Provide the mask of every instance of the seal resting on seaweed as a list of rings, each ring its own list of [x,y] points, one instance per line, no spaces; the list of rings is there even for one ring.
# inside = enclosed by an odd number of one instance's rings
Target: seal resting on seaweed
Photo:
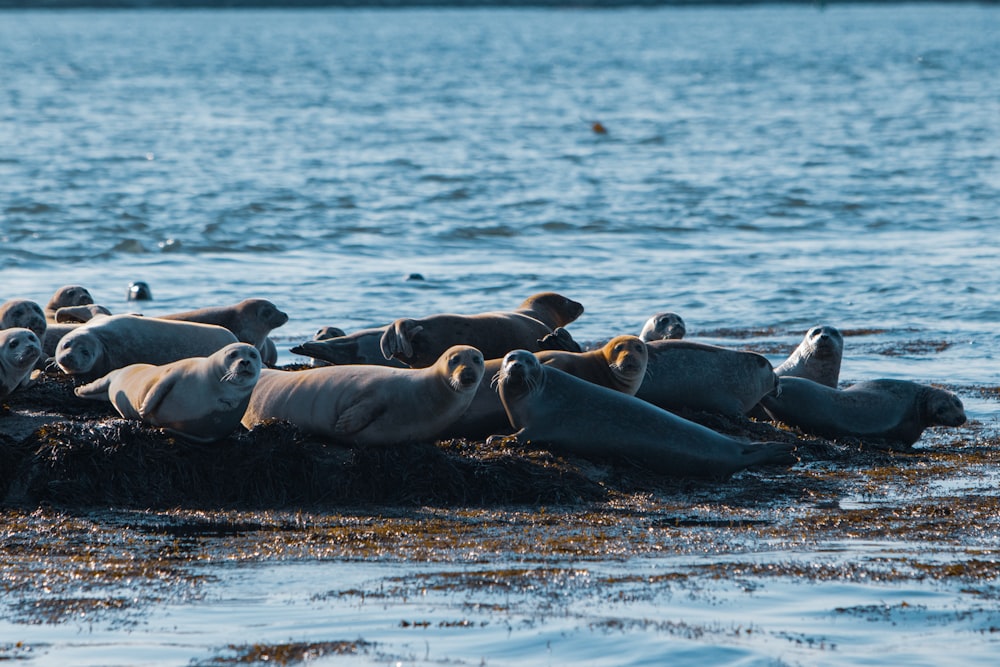
[[[45,315],[48,320],[54,322],[56,313],[60,308],[93,304],[94,300],[90,293],[85,287],[78,285],[66,285],[59,288],[50,299],[45,307]]]
[[[78,325],[62,337],[55,349],[55,361],[66,374],[79,375],[86,379],[96,379],[118,368],[138,363],[160,365],[186,358],[208,356],[229,344],[237,341],[233,333],[221,326],[122,314],[96,318],[84,324]]]
[[[98,380],[76,388],[76,395],[85,398],[110,401],[122,417],[142,421],[149,425],[167,430],[197,442],[212,442],[226,437],[238,428],[261,370],[260,352],[250,344],[239,342],[230,344],[207,357],[188,358],[162,365],[134,364],[113,371]]]
[[[523,302],[518,309],[510,312],[490,312],[473,315],[439,314],[419,319],[400,318],[394,321],[387,328],[380,341],[381,350],[386,359],[395,358],[412,367],[422,367],[433,363],[443,351],[452,345],[463,344],[475,346],[488,358],[498,358],[514,349],[540,350],[543,346],[540,342],[556,330],[576,320],[583,312],[583,305],[553,291],[533,295]]]
[[[315,335],[312,340],[304,342],[289,349],[292,353],[310,357],[326,364],[343,365],[363,364],[405,368],[409,366],[396,359],[388,359],[382,354],[380,342],[387,327],[374,327],[359,330],[346,335],[320,338]]]
[[[636,398],[581,380],[555,368],[546,367],[530,352],[518,350],[505,355],[497,381],[498,391],[511,423],[517,431],[511,437],[520,442],[531,442],[550,446],[562,452],[586,458],[607,458],[630,461],[661,474],[673,476],[723,478],[747,467],[762,464],[789,464],[795,462],[790,444],[776,442],[752,443],[734,439],[684,419]]]
[[[636,336],[624,335],[613,338],[600,349],[578,353],[560,351],[544,350],[533,353],[543,364],[559,369],[592,383],[633,396],[643,380],[647,362],[646,344]],[[445,432],[448,437],[478,438],[509,431],[511,425],[498,395],[493,386],[503,362],[502,358],[487,361],[484,376],[473,400],[467,411]]]
[[[221,326],[232,332],[239,341],[254,345],[261,353],[265,364],[272,365],[276,362],[277,352],[267,334],[288,322],[288,315],[266,299],[246,299],[238,303],[226,306],[210,307],[159,316],[161,319],[176,320]]]
[[[308,433],[327,437],[347,445],[391,445],[433,439],[467,409],[483,377],[484,365],[482,354],[474,346],[458,345],[447,349],[431,367],[419,369],[392,368],[372,365],[348,365],[314,368],[298,371],[263,370],[242,421],[247,428],[271,419],[286,420]]]
[[[899,442],[910,445],[916,442],[929,425],[960,426],[967,420],[961,399],[951,392],[905,380],[882,379],[860,382],[842,390],[829,387],[803,378],[781,377],[781,395],[764,398],[761,403],[768,414],[774,419],[799,428],[805,432],[829,438],[845,437],[868,438]]]
[[[673,312],[666,311],[655,314],[646,321],[639,335],[643,341],[648,342],[659,340],[675,340],[682,339],[686,333],[686,326],[681,316]]]
[[[18,387],[29,384],[31,373],[42,354],[41,344],[35,333],[29,329],[20,327],[0,330],[0,398],[7,396]]]
[[[39,340],[43,339],[47,326],[46,317],[40,305],[33,301],[22,299],[13,299],[0,304],[0,330],[15,328],[25,328],[31,330]]]
[[[788,358],[774,369],[774,373],[780,377],[790,376],[808,379],[835,389],[838,385],[843,354],[843,336],[836,327],[821,325],[809,329],[800,343]]]
[[[778,391],[778,380],[769,361],[760,354],[727,349],[722,347],[695,342],[672,340],[661,340],[647,343],[649,357],[646,376],[635,396],[667,410],[689,409],[732,416],[743,415],[752,409],[763,397]]]

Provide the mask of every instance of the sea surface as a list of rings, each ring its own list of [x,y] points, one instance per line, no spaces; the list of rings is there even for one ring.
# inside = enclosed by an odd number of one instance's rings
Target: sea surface
[[[996,4],[913,4],[585,10],[557,9],[5,11],[0,15],[0,297],[45,300],[62,284],[82,284],[111,311],[160,314],[260,297],[272,299],[291,319],[273,335],[283,364],[303,360],[287,350],[326,324],[352,331],[405,316],[512,309],[534,292],[555,290],[583,303],[587,311],[569,330],[584,343],[638,330],[649,316],[668,309],[684,316],[691,339],[762,351],[777,364],[814,324],[831,324],[847,332],[842,379],[902,378],[945,385],[960,393],[970,417],[995,430],[998,405],[974,389],[1000,386],[1000,9]],[[241,570],[199,612],[164,605],[141,627],[91,627],[92,642],[78,625],[22,629],[48,643],[47,659],[73,664],[185,664],[213,645],[314,634],[304,619],[316,617],[316,578],[379,579],[378,565],[316,563],[262,567],[249,585]],[[421,640],[393,654],[414,656],[408,664],[567,664],[589,655],[598,664],[769,664],[785,655],[769,642],[734,649],[645,633],[598,632],[556,606],[557,621],[536,632],[519,616],[506,631],[471,632],[441,657]],[[379,634],[381,606],[360,604],[327,618],[370,640]],[[773,606],[758,612],[789,619],[796,611],[796,591],[771,589]],[[127,286],[138,279],[151,285],[153,302],[128,303]],[[447,622],[448,599],[421,616]],[[648,563],[609,563],[593,567],[644,571]],[[860,622],[861,644],[886,645]],[[868,590],[871,600],[895,604],[892,591]],[[905,627],[917,637],[936,622],[925,620]],[[842,558],[865,557],[863,547],[843,546]],[[564,653],[570,635],[583,644],[579,655]],[[963,644],[948,628],[942,652]],[[826,590],[831,607],[852,590]],[[755,610],[753,594],[736,598]],[[380,636],[391,645],[398,628]],[[849,651],[840,664],[858,664]]]

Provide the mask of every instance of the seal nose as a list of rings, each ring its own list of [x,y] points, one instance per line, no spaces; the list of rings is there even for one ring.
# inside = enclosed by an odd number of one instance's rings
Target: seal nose
[[[479,379],[478,375],[474,369],[470,368],[465,368],[460,372],[459,379],[463,387],[470,387],[478,383]]]

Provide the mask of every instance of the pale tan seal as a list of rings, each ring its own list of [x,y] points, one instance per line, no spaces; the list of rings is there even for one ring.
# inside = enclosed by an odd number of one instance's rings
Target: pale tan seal
[[[188,358],[162,365],[134,364],[115,370],[95,381],[74,389],[77,396],[111,402],[122,417],[141,421],[151,426],[162,428],[196,442],[212,442],[227,437],[239,426],[262,367],[258,349],[246,343],[231,343],[209,356]]]
[[[812,434],[830,438],[845,437],[867,438],[899,442],[909,445],[915,443],[928,426],[960,426],[967,420],[961,400],[951,392],[905,380],[883,379],[860,382],[842,390],[830,387],[802,378],[787,376],[781,379],[781,392],[779,396],[764,398],[761,403],[772,418]]]
[[[624,335],[614,338],[599,349],[580,353],[546,350],[535,352],[536,357],[544,364],[562,370],[587,381],[633,396],[644,379],[647,361],[646,345],[636,336]],[[447,437],[481,438],[489,435],[510,432],[511,426],[494,384],[503,361],[499,358],[486,361],[484,376],[473,400],[466,412],[445,431]]]
[[[23,299],[11,299],[0,305],[0,329],[23,328],[31,330],[40,340],[44,337],[47,326],[46,317],[40,305],[34,301]]]
[[[432,364],[444,350],[454,344],[465,344],[477,347],[488,358],[499,358],[512,349],[542,350],[540,341],[560,327],[564,327],[578,318],[584,312],[581,304],[557,293],[545,292],[531,296],[512,312],[491,312],[472,315],[440,314],[418,319],[401,318],[390,324],[380,341],[381,352],[387,359],[395,358],[412,367],[422,367]]]
[[[18,387],[27,385],[30,381],[31,373],[42,354],[40,341],[33,331],[26,328],[17,327],[0,330],[0,398],[7,396]]]
[[[287,420],[305,432],[329,438],[338,443],[356,446],[401,444],[433,439],[466,410],[480,383],[484,371],[482,354],[473,347],[462,345],[447,349],[432,367],[421,369],[401,369],[370,365],[344,365],[293,371],[263,370],[242,422],[248,428],[271,419]]]
[[[226,306],[210,307],[159,316],[161,319],[203,323],[224,327],[232,332],[239,341],[251,344],[261,350],[269,333],[274,329],[284,325],[288,320],[288,315],[267,299],[244,299],[236,304]]]
[[[628,395],[584,381],[552,367],[546,367],[531,353],[519,349],[505,356],[497,381],[498,391],[511,423],[517,431],[512,437],[520,443],[528,442],[551,447],[558,451],[586,458],[611,459],[631,462],[661,474],[682,477],[704,477],[723,478],[752,465],[794,462],[790,445],[783,443],[749,443],[720,434]]]
[[[93,304],[94,300],[90,293],[85,287],[78,285],[68,285],[58,288],[45,307],[45,313],[48,320],[54,321],[56,311],[64,307],[76,306]]]
[[[686,326],[681,316],[673,312],[665,311],[656,314],[649,318],[644,325],[639,335],[643,341],[648,342],[659,340],[676,340],[683,339],[686,333]]]
[[[787,376],[805,378],[835,389],[838,385],[843,354],[843,336],[836,327],[821,325],[809,329],[800,343],[788,358],[775,368],[775,374],[781,377]]]
[[[237,341],[235,336],[228,330],[220,326],[124,314],[96,318],[85,324],[79,325],[60,339],[55,351],[55,359],[60,368],[68,374],[80,376],[84,379],[96,379],[118,368],[137,363],[160,365],[190,357],[208,356],[229,344]]]
[[[646,376],[635,396],[667,410],[675,411],[688,409],[734,416],[746,414],[765,396],[778,390],[778,380],[769,361],[763,356],[755,353],[732,350],[717,346],[680,340],[662,340],[647,343],[649,357]]]

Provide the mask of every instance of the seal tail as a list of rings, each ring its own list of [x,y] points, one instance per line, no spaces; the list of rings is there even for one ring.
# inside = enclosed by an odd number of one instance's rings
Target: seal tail
[[[87,384],[75,388],[74,392],[78,397],[96,400],[111,400],[108,391],[110,383],[110,379],[107,375],[101,378]]]
[[[748,444],[744,449],[744,455],[747,459],[746,466],[765,465],[775,465],[788,466],[793,465],[799,461],[794,454],[795,445],[789,443],[769,441],[770,442],[757,442]]]

